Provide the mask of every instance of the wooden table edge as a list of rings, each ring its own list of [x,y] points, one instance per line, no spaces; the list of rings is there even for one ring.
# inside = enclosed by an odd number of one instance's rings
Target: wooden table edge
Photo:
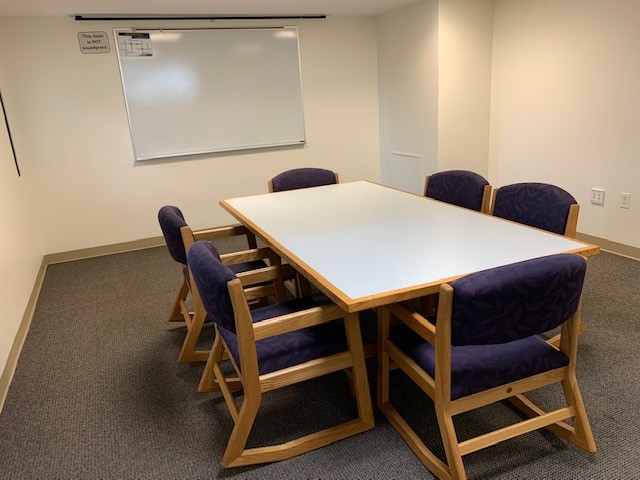
[[[446,278],[436,282],[430,282],[416,286],[403,288],[388,292],[367,296],[352,298],[343,293],[323,276],[283,246],[272,237],[227,202],[232,199],[219,200],[220,206],[237,219],[281,256],[285,258],[298,272],[304,276],[347,313],[354,313],[388,304],[420,297],[438,292],[440,285],[451,282],[475,272],[469,272],[457,276]],[[578,254],[588,257],[600,254],[600,247],[572,238],[568,239],[585,246],[566,251],[561,253]],[[524,227],[539,230],[535,227],[519,224]],[[380,185],[378,183],[365,181],[376,185]],[[554,233],[544,231],[549,234]]]

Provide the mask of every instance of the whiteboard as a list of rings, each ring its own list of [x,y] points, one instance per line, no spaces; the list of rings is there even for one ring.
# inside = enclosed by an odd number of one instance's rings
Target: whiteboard
[[[116,44],[135,160],[139,160],[305,143],[305,135],[297,26],[276,28],[185,30],[115,30]]]

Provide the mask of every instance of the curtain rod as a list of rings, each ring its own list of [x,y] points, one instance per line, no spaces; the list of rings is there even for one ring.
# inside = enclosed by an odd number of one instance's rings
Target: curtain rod
[[[241,15],[228,15],[178,16],[151,15],[147,16],[129,15],[92,15],[74,14],[70,16],[77,21],[115,20],[117,21],[130,20],[208,20],[212,21],[219,20],[249,20],[300,19],[326,19],[327,15],[322,14],[312,15],[276,15],[272,16],[266,15],[249,15],[245,16]]]

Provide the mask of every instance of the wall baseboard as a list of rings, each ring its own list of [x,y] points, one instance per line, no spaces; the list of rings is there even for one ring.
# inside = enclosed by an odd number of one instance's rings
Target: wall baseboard
[[[28,301],[25,311],[8,356],[7,361],[0,377],[0,412],[2,411],[8,392],[10,385],[14,375],[22,348],[26,339],[39,295],[43,282],[47,268],[47,264],[44,257],[36,277],[33,289]]]
[[[53,254],[44,255],[36,279],[17,333],[15,337],[6,363],[0,376],[0,412],[2,411],[18,362],[21,352],[29,330],[48,265],[77,260],[156,247],[165,245],[164,237],[160,236],[150,238],[103,246]]]
[[[139,250],[162,246],[166,244],[163,236],[149,238],[114,244],[71,251],[45,255],[44,260],[47,265],[96,257]]]
[[[581,241],[600,246],[601,250],[638,260],[640,260],[640,248],[635,247],[623,244],[598,237],[578,232],[576,238]]]

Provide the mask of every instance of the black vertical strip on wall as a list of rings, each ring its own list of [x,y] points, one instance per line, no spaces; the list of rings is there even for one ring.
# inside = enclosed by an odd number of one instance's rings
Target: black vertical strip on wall
[[[7,115],[1,91],[0,93],[0,105],[1,105],[8,136],[11,147],[18,176],[21,176],[20,168],[19,167],[16,152],[11,133]]]

